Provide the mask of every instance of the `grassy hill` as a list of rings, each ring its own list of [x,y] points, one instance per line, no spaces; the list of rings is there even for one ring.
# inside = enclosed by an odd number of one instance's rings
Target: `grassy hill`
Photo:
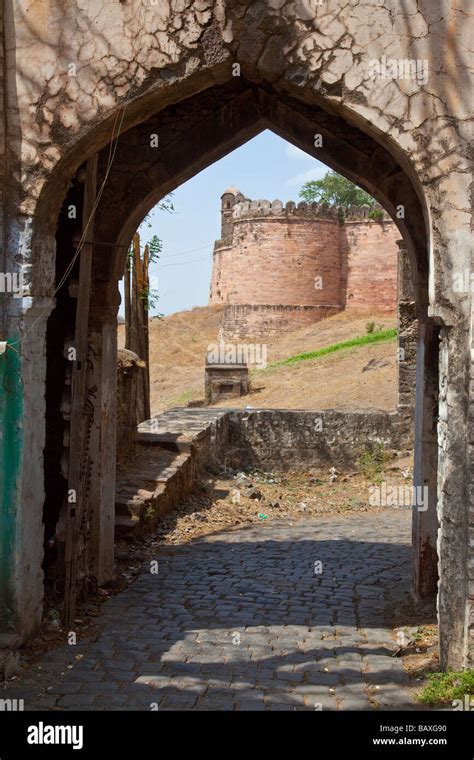
[[[361,315],[342,313],[317,323],[267,340],[267,369],[251,371],[252,392],[248,395],[217,406],[241,406],[311,409],[338,408],[342,409],[371,408],[390,410],[395,408],[397,395],[396,340],[388,334],[381,340],[344,347],[345,342],[367,335],[366,324],[375,321],[377,331],[386,331],[396,326],[396,319],[372,312]],[[204,361],[208,344],[217,342],[222,307],[198,307],[191,310],[174,314],[161,320],[153,319],[150,324],[151,394],[152,413],[156,414],[174,406],[182,406],[204,400]],[[123,346],[124,328],[119,325],[119,346]],[[319,351],[331,347],[329,352]]]

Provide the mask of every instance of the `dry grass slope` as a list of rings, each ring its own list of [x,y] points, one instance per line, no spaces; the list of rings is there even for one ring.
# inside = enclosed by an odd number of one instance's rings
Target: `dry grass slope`
[[[232,401],[232,406],[314,409],[337,408],[343,409],[372,408],[390,410],[395,408],[397,372],[395,340],[340,351],[314,360],[252,373],[252,394]],[[209,307],[197,307],[191,310],[174,314],[161,320],[152,320],[150,326],[151,392],[152,413],[156,414],[175,406],[186,406],[189,402],[202,401],[204,397],[204,360],[208,344],[217,342],[222,306]],[[269,363],[366,334],[366,323],[374,321],[380,330],[397,326],[395,318],[371,312],[359,315],[343,312],[319,323],[268,339],[267,344],[267,362]],[[123,346],[124,328],[119,325],[119,345]],[[221,402],[220,406],[230,406]]]

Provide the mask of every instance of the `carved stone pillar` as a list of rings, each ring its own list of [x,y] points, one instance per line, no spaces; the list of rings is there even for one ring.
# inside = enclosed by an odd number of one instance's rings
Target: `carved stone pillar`
[[[416,364],[418,337],[418,322],[416,314],[415,296],[412,277],[411,263],[403,240],[398,240],[399,251],[398,258],[398,386],[398,409],[400,413],[406,416],[407,424],[411,427],[414,418],[415,406]]]
[[[94,387],[94,422],[90,453],[91,459],[91,485],[90,496],[91,524],[90,569],[100,585],[114,577],[115,486],[116,476],[116,396],[117,356],[117,315],[119,300],[118,287],[107,282],[95,281],[93,289],[89,343],[93,357],[93,368],[90,378],[90,385]]]

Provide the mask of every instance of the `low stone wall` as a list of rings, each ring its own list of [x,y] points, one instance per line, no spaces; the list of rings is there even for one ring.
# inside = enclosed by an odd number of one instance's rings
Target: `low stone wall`
[[[224,414],[215,416],[206,429],[196,436],[191,445],[191,451],[193,463],[193,479],[195,480],[201,476],[204,471],[217,471],[219,466],[227,459],[230,441],[229,413]]]
[[[316,411],[269,410],[229,411],[228,424],[228,453],[234,465],[243,469],[251,467],[274,471],[294,469],[299,470],[318,466],[355,467],[362,452],[381,443],[385,449],[396,451],[407,449],[412,446],[412,433],[408,419],[396,412],[372,411],[363,410],[351,412],[331,410]]]
[[[322,306],[266,305],[229,304],[224,306],[219,336],[221,340],[233,341],[238,340],[247,341],[251,338],[262,340],[269,336],[292,331],[313,324],[340,312],[339,306]]]
[[[173,409],[139,425],[135,443],[135,457],[122,463],[117,473],[116,516],[116,536],[140,535],[151,531],[159,519],[173,512],[194,490],[206,472],[217,472],[222,465],[238,469],[258,468],[265,471],[306,470],[316,467],[356,468],[361,454],[379,444],[389,451],[403,451],[411,447],[411,424],[407,417],[396,412],[370,411],[347,412],[330,410],[321,411],[214,409]]]

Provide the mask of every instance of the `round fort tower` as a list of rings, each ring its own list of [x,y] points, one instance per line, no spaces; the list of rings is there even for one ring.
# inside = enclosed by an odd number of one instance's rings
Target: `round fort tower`
[[[210,304],[225,304],[221,332],[224,340],[266,336],[276,331],[291,330],[320,320],[347,308],[365,312],[376,305],[377,310],[395,313],[397,301],[397,240],[400,236],[395,224],[386,215],[376,220],[369,219],[369,207],[345,209],[342,223],[339,208],[303,202],[283,204],[280,200],[249,200],[236,187],[230,187],[221,195],[221,237],[214,246]]]

